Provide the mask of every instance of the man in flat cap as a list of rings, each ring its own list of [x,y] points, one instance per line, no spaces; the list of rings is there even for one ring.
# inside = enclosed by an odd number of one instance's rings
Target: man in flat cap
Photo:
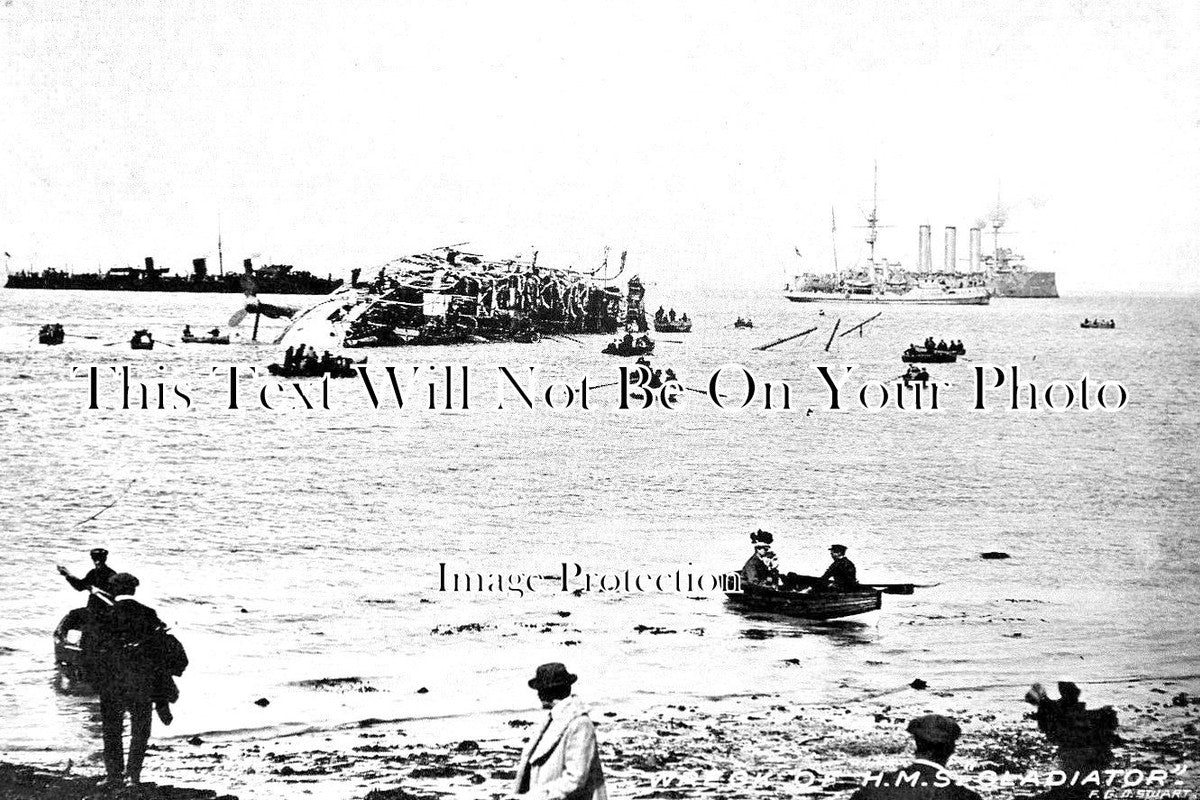
[[[130,785],[138,785],[150,734],[152,709],[159,691],[159,670],[154,660],[151,638],[163,625],[155,611],[135,600],[133,596],[140,581],[130,573],[117,573],[108,581],[114,595],[112,606],[105,609],[98,626],[94,665],[90,679],[99,691],[107,787],[122,786],[126,779]],[[127,763],[124,758],[123,741],[124,718],[127,712],[130,719],[130,739]]]
[[[91,590],[95,589],[111,595],[109,582],[116,572],[106,564],[108,551],[102,548],[94,548],[90,552],[94,567],[81,579],[74,576],[62,565],[57,565],[57,570],[76,591],[91,591],[87,605],[89,611],[96,612],[106,607],[106,603]]]
[[[915,741],[915,758],[909,766],[901,770],[868,776],[862,787],[851,796],[851,800],[981,800],[980,795],[955,783],[945,766],[961,733],[959,725],[949,717],[932,714],[912,719],[906,728]]]
[[[571,687],[578,678],[561,663],[547,663],[538,667],[534,678],[528,681],[528,685],[537,691],[539,700],[549,713],[522,753],[517,769],[513,795],[527,800],[608,800],[601,766],[594,726],[582,704],[571,693]]]
[[[829,549],[833,561],[820,579],[827,582],[827,586],[831,586],[834,591],[853,591],[858,588],[856,568],[852,561],[846,557],[847,547],[840,544],[832,544]]]

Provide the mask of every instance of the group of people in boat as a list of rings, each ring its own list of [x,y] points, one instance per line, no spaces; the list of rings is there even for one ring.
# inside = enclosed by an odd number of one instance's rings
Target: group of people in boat
[[[915,364],[910,364],[907,370],[902,377],[904,383],[912,383],[910,382],[924,383],[928,381],[930,376],[926,369],[919,367]]]
[[[627,331],[621,339],[610,343],[603,352],[608,354],[625,355],[639,355],[652,352],[654,345],[653,340],[645,333],[634,336],[633,332]]]
[[[735,322],[734,325],[735,328],[752,328],[754,327],[752,319],[739,316]]]
[[[965,347],[961,341],[957,340],[953,340],[948,344],[944,339],[936,342],[932,337],[927,337],[921,349],[911,342],[904,355],[915,355],[922,350],[927,353],[933,353],[938,352],[965,355]]]
[[[665,383],[673,381],[679,381],[673,369],[667,368],[665,371],[661,369],[654,369],[649,361],[644,357],[639,357],[635,363],[646,371],[650,376],[649,380],[646,384],[647,388],[656,389],[662,387]]]
[[[185,324],[182,334],[183,338],[196,338],[191,329],[190,326]],[[216,338],[221,335],[220,328],[215,327],[203,335],[212,338]]]
[[[655,314],[655,320],[657,323],[668,322],[675,323],[677,319],[675,310],[672,307],[669,311],[665,311],[661,305]],[[678,319],[681,322],[686,323],[690,321],[687,314],[683,313]]]
[[[42,344],[60,344],[64,341],[65,333],[63,326],[57,323],[43,325],[39,331],[39,342]]]
[[[152,349],[154,344],[153,336],[151,332],[145,329],[137,329],[131,338],[130,343],[132,348],[137,349]]]
[[[1082,324],[1083,327],[1100,328],[1115,328],[1115,320],[1111,319],[1103,320],[1098,318],[1096,319],[1085,319]]]
[[[316,350],[310,346],[302,343],[295,347],[289,346],[284,353],[283,368],[286,373],[293,374],[301,374],[309,376],[317,376],[328,373],[342,373],[353,372],[353,360],[344,356],[333,356],[327,349],[318,357]]]
[[[760,529],[749,535],[755,551],[741,569],[742,580],[746,583],[789,591],[807,591],[815,593],[842,592],[853,591],[859,588],[856,567],[846,555],[847,549],[844,545],[834,544],[829,547],[832,563],[820,577],[805,576],[794,573],[780,573],[778,559],[772,548],[774,538],[772,533]]]

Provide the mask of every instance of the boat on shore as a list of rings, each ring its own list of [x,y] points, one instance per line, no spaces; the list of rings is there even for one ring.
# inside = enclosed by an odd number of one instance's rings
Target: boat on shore
[[[746,609],[770,612],[803,619],[826,620],[852,616],[878,610],[882,607],[882,591],[866,587],[850,592],[806,592],[783,590],[757,584],[742,583],[742,592],[727,592],[726,597],[731,604]]]
[[[95,694],[95,690],[86,679],[81,646],[83,628],[87,623],[89,611],[85,608],[77,608],[67,613],[58,624],[52,635],[56,668],[56,682],[59,690],[66,693],[82,695]]]

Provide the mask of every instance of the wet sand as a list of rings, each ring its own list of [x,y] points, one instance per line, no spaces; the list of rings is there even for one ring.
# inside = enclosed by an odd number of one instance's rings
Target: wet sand
[[[906,687],[836,705],[798,705],[771,694],[689,700],[630,713],[592,705],[610,796],[645,798],[762,798],[784,796],[845,797],[867,773],[907,765],[912,743],[904,728],[909,718],[925,713],[949,713],[965,731],[949,767],[959,780],[990,799],[1034,795],[1045,789],[1018,780],[1035,772],[1042,781],[1055,766],[1054,751],[1034,725],[1015,687],[957,692]],[[292,797],[392,799],[450,797],[490,798],[507,794],[521,746],[543,711],[436,720],[364,720],[353,725],[255,741],[203,738],[152,741],[146,767],[147,779],[164,784],[141,796],[167,800],[197,800],[233,794],[245,800]],[[1165,784],[1140,782],[1127,798],[1195,797],[1200,786],[1194,761],[1200,750],[1200,679],[1124,684],[1120,693],[1129,701],[1117,707],[1125,744],[1117,749],[1113,769],[1168,771]],[[85,798],[93,781],[6,765],[0,773],[0,798]],[[79,765],[73,772],[102,773],[97,752],[94,764]],[[1008,784],[990,776],[1012,774]],[[177,788],[184,786],[207,787],[208,791]]]

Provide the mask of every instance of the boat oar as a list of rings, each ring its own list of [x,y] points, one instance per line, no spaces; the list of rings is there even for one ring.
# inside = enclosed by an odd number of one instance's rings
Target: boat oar
[[[91,335],[67,334],[64,334],[65,336],[93,340],[97,340],[101,337],[97,336]]]
[[[915,588],[929,588],[941,585],[937,583],[920,585],[908,583],[902,583],[900,584],[861,584],[861,585],[881,591],[882,593],[900,595],[912,595]]]

